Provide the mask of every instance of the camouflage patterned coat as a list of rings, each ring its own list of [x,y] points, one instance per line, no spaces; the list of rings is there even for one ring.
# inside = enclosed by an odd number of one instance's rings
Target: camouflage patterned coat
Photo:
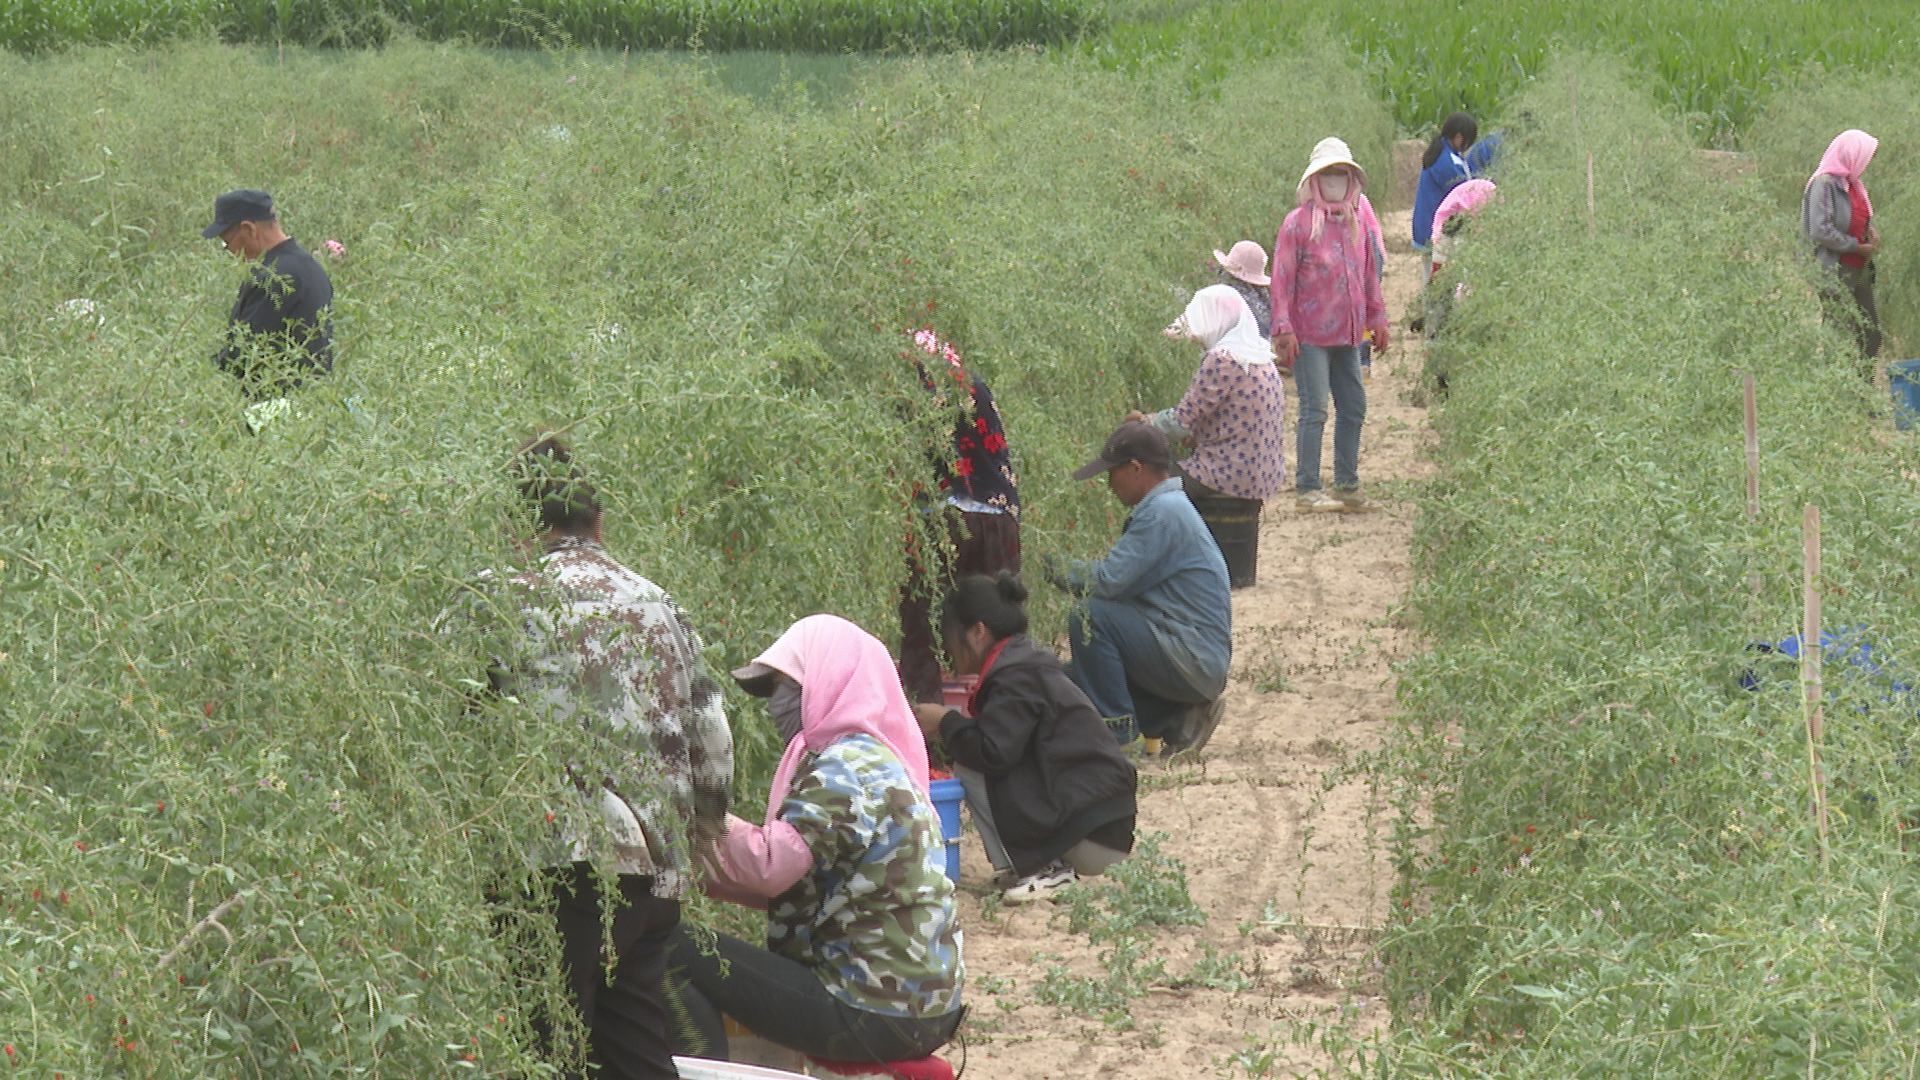
[[[768,906],[768,949],[812,968],[832,995],[855,1008],[885,1015],[924,1019],[948,1015],[960,1007],[963,970],[958,946],[953,884],[944,876],[944,855],[935,811],[885,744],[869,735],[854,735],[838,740],[803,763],[779,815],[801,833],[815,858],[810,872]]]
[[[732,741],[719,689],[705,668],[700,640],[682,611],[663,590],[618,562],[598,542],[565,538],[545,555],[540,565],[510,579],[524,637],[492,673],[496,690],[519,697],[545,718],[584,734],[583,757],[566,763],[562,779],[583,804],[557,820],[557,844],[540,859],[547,864],[588,859],[610,843],[617,873],[654,876],[653,893],[664,898],[679,897],[690,882],[693,843],[708,844],[724,830],[733,770]]]

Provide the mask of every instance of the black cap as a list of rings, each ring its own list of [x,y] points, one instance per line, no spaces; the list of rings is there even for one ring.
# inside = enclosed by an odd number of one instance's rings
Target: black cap
[[[1072,477],[1077,481],[1083,481],[1132,461],[1163,470],[1171,469],[1172,459],[1167,438],[1159,429],[1148,423],[1130,420],[1116,429],[1106,442],[1099,456],[1075,472]]]
[[[268,192],[255,189],[239,189],[219,195],[215,201],[213,222],[204,229],[202,235],[207,238],[216,238],[233,226],[245,222],[273,221],[275,217],[272,199]]]

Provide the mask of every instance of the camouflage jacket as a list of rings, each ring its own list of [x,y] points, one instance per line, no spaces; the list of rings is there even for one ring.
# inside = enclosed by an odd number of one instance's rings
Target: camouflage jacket
[[[556,816],[557,844],[540,860],[548,864],[587,859],[610,843],[618,873],[654,876],[654,895],[670,898],[684,894],[693,863],[691,845],[709,843],[724,830],[733,770],[732,740],[718,686],[706,671],[701,641],[684,614],[663,590],[618,562],[597,542],[568,538],[548,552],[539,566],[514,575],[510,586],[524,637],[492,673],[495,689],[520,698],[546,720],[569,726],[569,737],[584,738],[580,758],[567,762],[560,782],[581,801],[570,813]]]
[[[922,1019],[948,1015],[960,1007],[963,977],[952,883],[945,876],[940,830],[932,805],[914,786],[902,764],[880,741],[864,734],[842,738],[802,763],[780,815],[798,830],[813,854],[812,870],[768,906],[769,950],[810,967],[838,1000],[863,1011]]]

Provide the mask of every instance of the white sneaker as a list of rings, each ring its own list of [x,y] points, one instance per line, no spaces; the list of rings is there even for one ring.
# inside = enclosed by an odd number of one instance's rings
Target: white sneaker
[[[1313,513],[1341,512],[1345,509],[1344,504],[1324,490],[1316,488],[1310,491],[1302,493],[1296,498],[1296,507],[1300,512]]]
[[[1071,867],[1063,863],[1056,863],[1038,872],[1021,879],[1003,892],[1002,897],[1004,903],[1011,905],[1023,904],[1042,899],[1051,899],[1059,889],[1077,882],[1079,876]]]

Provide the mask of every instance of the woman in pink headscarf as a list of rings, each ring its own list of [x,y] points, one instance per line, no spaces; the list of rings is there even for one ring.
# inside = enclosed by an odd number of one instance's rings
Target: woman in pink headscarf
[[[680,1032],[679,1053],[726,1059],[725,1014],[764,1038],[817,1058],[851,1062],[893,1062],[924,1058],[950,1039],[960,1019],[962,979],[952,883],[945,876],[945,852],[929,789],[926,746],[884,644],[849,621],[832,615],[813,615],[797,622],[753,662],[733,673],[747,691],[765,699],[785,746],[760,825],[729,815],[725,834],[702,863],[709,895],[767,911],[766,947],[720,935],[715,948],[704,948],[682,931],[669,956],[669,987],[693,1030]]]
[[[1874,298],[1876,273],[1873,260],[1879,249],[1880,235],[1874,223],[1872,204],[1862,177],[1877,148],[1878,140],[1863,131],[1851,128],[1834,138],[1803,192],[1802,229],[1821,266],[1834,276],[1822,294],[1828,321],[1849,331],[1864,358],[1872,361],[1880,351],[1881,335]]]

